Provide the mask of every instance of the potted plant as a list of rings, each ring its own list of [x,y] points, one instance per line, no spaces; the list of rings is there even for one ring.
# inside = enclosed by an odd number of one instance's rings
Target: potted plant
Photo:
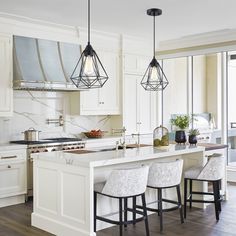
[[[171,124],[175,126],[177,129],[175,133],[175,141],[180,144],[186,142],[186,138],[185,129],[189,127],[190,119],[191,118],[187,115],[179,115],[171,119]]]
[[[196,146],[197,140],[197,135],[199,135],[200,134],[198,129],[190,129],[189,132],[189,140],[188,140],[190,145],[195,144]]]

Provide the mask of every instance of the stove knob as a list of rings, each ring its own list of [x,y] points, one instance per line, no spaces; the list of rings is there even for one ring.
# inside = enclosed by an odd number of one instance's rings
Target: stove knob
[[[62,150],[66,150],[66,148],[62,148]]]
[[[39,153],[39,150],[37,150],[36,153]]]
[[[45,148],[44,152],[48,152],[47,148],[46,150]]]
[[[71,147],[71,149],[75,149],[75,147]]]
[[[56,149],[52,149],[52,151],[56,151]]]

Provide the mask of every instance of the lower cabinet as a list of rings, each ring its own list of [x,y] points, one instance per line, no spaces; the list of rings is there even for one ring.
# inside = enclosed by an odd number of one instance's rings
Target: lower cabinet
[[[12,162],[1,164],[0,167],[0,198],[15,195],[21,194],[25,194],[26,192],[26,176],[25,178],[26,170],[26,164],[25,160],[17,163],[10,163]]]
[[[0,207],[17,204],[25,202],[25,196],[27,192],[27,162],[26,149],[20,149],[6,150],[2,151],[0,146]]]

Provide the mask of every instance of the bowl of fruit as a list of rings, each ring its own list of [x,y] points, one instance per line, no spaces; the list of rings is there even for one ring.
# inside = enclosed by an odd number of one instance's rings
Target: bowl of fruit
[[[89,138],[102,138],[103,137],[105,132],[100,130],[101,129],[97,130],[92,130],[88,132],[84,132],[84,135]]]

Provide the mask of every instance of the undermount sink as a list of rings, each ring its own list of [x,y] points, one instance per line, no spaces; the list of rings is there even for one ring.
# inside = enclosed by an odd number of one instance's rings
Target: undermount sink
[[[111,147],[113,148],[107,148],[101,149],[98,151],[112,151],[116,150],[116,147]],[[135,148],[135,147],[126,146],[126,149],[130,149]],[[118,146],[118,149],[121,150],[124,148],[122,146]]]
[[[142,147],[151,146],[153,145],[147,144],[138,144],[140,145],[136,144],[128,144],[127,146],[126,144],[126,149],[130,149]],[[117,149],[114,147],[110,148],[106,148],[98,150],[100,151],[113,151]],[[118,146],[119,151],[120,149],[124,149],[123,148],[122,146]]]

